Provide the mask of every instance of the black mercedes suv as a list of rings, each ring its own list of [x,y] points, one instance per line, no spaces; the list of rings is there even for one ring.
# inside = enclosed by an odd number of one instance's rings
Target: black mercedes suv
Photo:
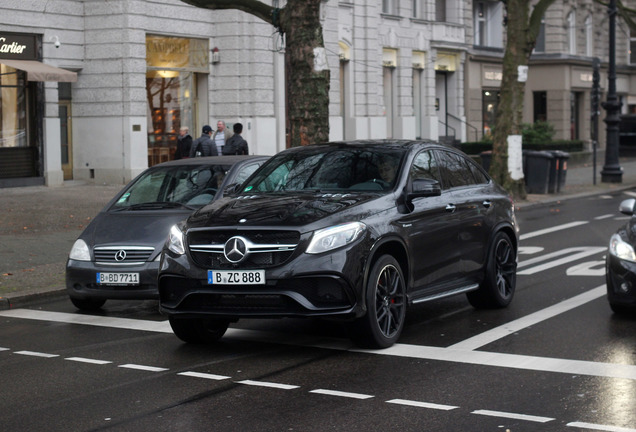
[[[353,340],[363,346],[382,348],[396,343],[404,326],[407,306],[464,292],[474,308],[499,308],[509,305],[515,292],[518,236],[512,199],[472,159],[452,148],[431,142],[383,140],[329,143],[288,149],[269,159],[231,195],[210,204],[192,214],[186,221],[172,227],[161,257],[159,277],[160,310],[167,315],[174,333],[185,342],[214,342],[224,334],[229,323],[244,318],[283,317],[326,317],[347,319]]]

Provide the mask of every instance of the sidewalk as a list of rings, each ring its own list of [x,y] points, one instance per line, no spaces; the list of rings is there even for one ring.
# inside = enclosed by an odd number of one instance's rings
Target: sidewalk
[[[44,186],[0,189],[0,310],[17,307],[40,300],[45,296],[65,296],[65,262],[73,243],[90,221],[124,185],[95,185],[87,182],[69,181],[62,186],[49,188]],[[618,191],[636,187],[636,158],[621,158],[620,163],[623,170],[622,183],[602,183],[600,174],[604,160],[597,161],[597,184],[593,185],[593,164],[569,165],[564,189],[555,194],[529,194],[527,199],[516,203],[519,211],[533,206],[553,204],[564,200]]]

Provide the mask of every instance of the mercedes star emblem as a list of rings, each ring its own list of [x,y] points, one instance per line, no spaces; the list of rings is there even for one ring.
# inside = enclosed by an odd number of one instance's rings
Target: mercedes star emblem
[[[247,240],[241,237],[233,237],[226,241],[224,248],[224,255],[229,262],[235,263],[239,263],[246,257],[248,252],[247,247]]]
[[[124,261],[126,257],[126,253],[125,250],[120,250],[115,253],[115,260],[119,262],[122,261]]]

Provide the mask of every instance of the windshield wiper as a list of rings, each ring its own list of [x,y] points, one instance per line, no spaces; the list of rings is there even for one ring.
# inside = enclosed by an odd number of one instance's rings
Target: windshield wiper
[[[182,208],[190,210],[195,210],[196,208],[177,202],[147,202],[145,203],[141,203],[135,204],[125,207],[121,207],[113,210],[116,211],[133,210],[155,210],[177,208]]]

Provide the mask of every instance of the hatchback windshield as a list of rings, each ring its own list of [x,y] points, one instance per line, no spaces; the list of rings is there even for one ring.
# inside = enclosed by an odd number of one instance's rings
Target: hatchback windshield
[[[313,190],[348,191],[387,191],[393,189],[402,157],[405,153],[402,149],[381,147],[374,148],[344,149],[334,146],[332,150],[327,151],[322,147],[313,152],[308,151],[298,152],[287,152],[272,158],[264,165],[262,170],[243,188],[245,193]]]
[[[186,165],[182,166],[160,167],[148,171],[133,183],[113,206],[110,210],[129,210],[186,207],[198,208],[211,202],[222,183],[226,174],[230,169],[232,165],[203,165],[197,166]]]

